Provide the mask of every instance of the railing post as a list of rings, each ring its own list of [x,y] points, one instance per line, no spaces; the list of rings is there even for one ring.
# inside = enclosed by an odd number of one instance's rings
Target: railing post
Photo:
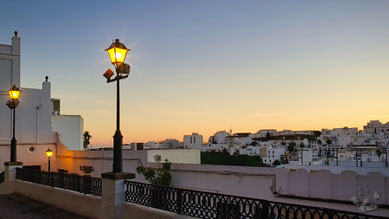
[[[110,219],[123,218],[121,208],[125,201],[125,185],[124,181],[130,179],[134,179],[136,174],[130,173],[102,173],[102,193],[101,206],[100,211],[101,209],[101,216],[99,217],[106,219]]]
[[[271,215],[269,215],[270,205],[268,201],[263,201],[262,204],[261,214],[262,218],[270,218]]]
[[[182,210],[182,192],[179,188],[177,191],[177,213],[181,214]]]
[[[87,194],[91,194],[92,180],[91,176],[89,175],[84,175],[83,178],[83,193]]]
[[[80,185],[80,175],[76,174],[75,173],[76,178],[75,176],[76,180],[76,186],[77,190],[75,191],[81,192],[82,190],[81,186]]]
[[[4,164],[5,168],[4,175],[4,181],[1,185],[0,183],[0,194],[9,194],[13,192],[14,182],[16,179],[16,168],[21,168],[23,167],[23,163],[21,162],[5,162]]]
[[[58,178],[59,182],[58,184],[60,185],[57,185],[61,188],[64,188],[64,181],[65,175],[63,173],[59,173],[58,176],[59,180]]]
[[[69,174],[70,187],[69,189],[74,191],[78,191],[79,190],[78,185],[78,181],[77,183],[78,179],[77,177],[78,175],[76,174]]]

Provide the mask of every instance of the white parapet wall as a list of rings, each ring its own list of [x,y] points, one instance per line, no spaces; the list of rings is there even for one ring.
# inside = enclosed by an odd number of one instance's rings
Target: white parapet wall
[[[99,209],[101,204],[101,198],[89,195],[85,195],[80,193],[62,189],[54,188],[48,186],[35,184],[18,180],[15,180],[13,187],[13,192],[50,205],[75,213],[79,214],[88,218],[100,218],[100,213]]]
[[[147,162],[155,162],[153,158],[157,155],[160,155],[163,161],[166,159],[173,163],[180,164],[201,164],[201,153],[200,149],[170,149],[166,150],[147,150]]]
[[[147,207],[135,204],[129,203],[125,203],[122,208],[121,210],[122,210],[121,214],[123,217],[121,218],[130,219],[137,218],[158,219],[162,219],[160,218],[167,219],[189,219],[194,217],[192,217],[187,216],[178,214],[154,208]]]

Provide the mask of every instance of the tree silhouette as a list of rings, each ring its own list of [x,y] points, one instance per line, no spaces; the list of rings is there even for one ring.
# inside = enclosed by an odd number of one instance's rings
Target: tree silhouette
[[[272,165],[275,166],[277,166],[281,164],[279,160],[275,160]]]
[[[289,143],[288,147],[288,151],[291,153],[293,153],[295,150],[296,143],[294,142],[290,142],[292,143]]]
[[[83,135],[84,139],[84,148],[88,148],[89,143],[90,145],[90,140],[92,136],[89,134],[89,131],[85,131]]]
[[[377,156],[380,157],[381,157],[382,153],[381,149],[377,149],[376,152]]]

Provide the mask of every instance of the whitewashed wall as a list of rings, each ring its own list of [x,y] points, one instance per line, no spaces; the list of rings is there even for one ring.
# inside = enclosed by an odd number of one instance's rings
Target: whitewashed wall
[[[68,150],[83,150],[83,138],[84,126],[84,122],[83,118],[79,115],[52,115],[51,118],[52,122],[53,130],[59,133],[61,133],[60,135],[60,139],[62,143],[66,146]]]
[[[13,190],[14,192],[41,202],[81,215],[88,218],[100,218],[100,212],[101,198],[96,196],[86,195],[76,192],[54,188],[47,186],[16,180],[13,185]]]
[[[43,170],[47,170],[48,166],[48,159],[45,152],[49,148],[54,151],[54,155],[56,152],[56,145],[54,144],[24,144],[22,145],[18,145],[17,148],[17,160],[24,163],[22,164],[25,166],[41,166],[42,171]],[[10,159],[10,146],[8,145],[0,145],[0,172],[4,171],[4,162],[8,162]],[[55,160],[55,157],[53,157],[52,160]],[[33,152],[32,150],[31,148],[33,148]]]
[[[168,150],[147,150],[147,162],[155,162],[154,160],[154,156],[156,155],[160,155],[163,162],[166,158],[167,159],[171,162],[178,164],[201,164],[201,153],[200,149],[172,149]]]
[[[51,88],[50,82],[46,81],[42,83],[42,89],[34,89],[21,87],[20,82],[20,37],[12,37],[12,45],[0,45],[0,145],[9,144],[12,136],[12,116],[11,111],[5,103],[9,100],[8,91],[14,84],[22,90],[19,100],[20,101],[19,105],[16,109],[16,137],[18,144],[33,144],[42,143],[46,144],[55,142],[55,134],[52,130],[51,125],[51,117],[52,107],[50,102]]]

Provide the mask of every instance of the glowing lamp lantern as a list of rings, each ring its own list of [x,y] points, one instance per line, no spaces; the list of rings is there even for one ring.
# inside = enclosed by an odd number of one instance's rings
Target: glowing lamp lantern
[[[53,151],[49,148],[48,150],[47,148],[46,155],[48,158],[49,158],[53,156]]]
[[[17,101],[19,97],[21,90],[17,87],[15,86],[17,85],[13,85],[13,87],[8,91],[9,93],[10,99],[13,101]]]
[[[119,39],[116,39],[115,42],[112,43],[109,48],[104,51],[107,51],[108,53],[112,64],[117,65],[123,64],[125,60],[127,53],[127,52],[131,50],[129,48],[128,50],[124,44],[119,42]]]
[[[53,155],[53,152],[50,148],[46,150],[46,155],[48,158],[48,171],[50,174],[50,165],[51,167],[50,163],[50,159]]]

